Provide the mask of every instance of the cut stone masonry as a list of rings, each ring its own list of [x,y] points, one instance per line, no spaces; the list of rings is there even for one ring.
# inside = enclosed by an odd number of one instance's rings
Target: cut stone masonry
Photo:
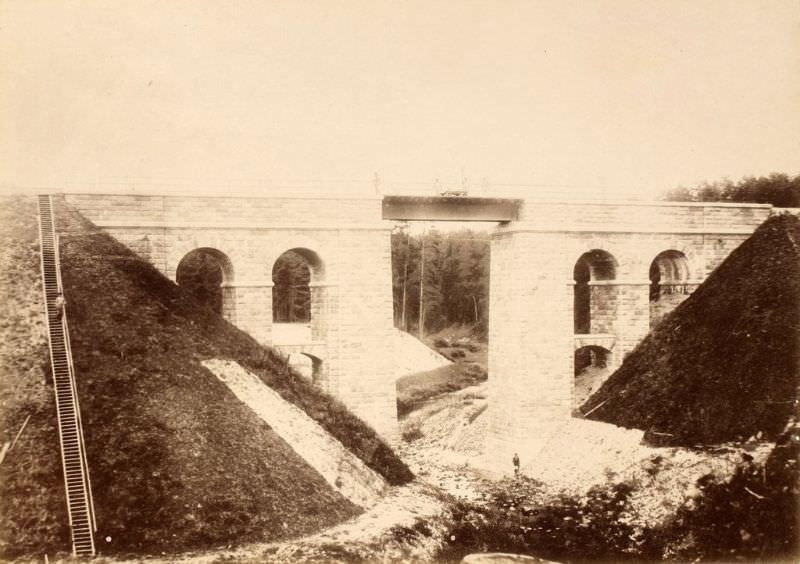
[[[175,280],[179,261],[198,248],[211,249],[223,256],[229,269],[223,282],[223,316],[261,342],[290,354],[306,354],[319,362],[317,384],[334,395],[391,442],[397,440],[395,335],[393,326],[390,234],[394,219],[494,219],[500,221],[492,236],[489,341],[490,424],[489,451],[508,458],[521,443],[544,443],[571,415],[574,353],[581,346],[611,347],[610,361],[617,366],[662,316],[667,314],[770,215],[771,207],[759,204],[588,202],[541,202],[494,199],[485,202],[457,197],[450,214],[450,198],[391,197],[390,205],[382,205],[382,198],[288,197],[233,197],[102,194],[69,194],[64,197],[84,215]],[[319,259],[311,278],[311,329],[308,343],[280,342],[280,330],[273,331],[272,298],[272,268],[279,255],[291,249]],[[613,276],[604,275],[588,280],[590,320],[588,334],[574,334],[574,268],[580,256],[599,250],[613,258]],[[666,251],[679,268],[652,269],[655,258]]]

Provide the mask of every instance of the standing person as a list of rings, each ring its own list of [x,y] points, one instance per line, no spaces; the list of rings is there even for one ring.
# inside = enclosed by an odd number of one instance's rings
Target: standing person
[[[60,322],[63,316],[65,304],[66,304],[66,300],[60,291],[54,301],[55,315],[56,320]]]
[[[517,453],[514,453],[513,459],[512,460],[514,468],[514,473],[515,477],[519,477],[520,464],[520,460]]]

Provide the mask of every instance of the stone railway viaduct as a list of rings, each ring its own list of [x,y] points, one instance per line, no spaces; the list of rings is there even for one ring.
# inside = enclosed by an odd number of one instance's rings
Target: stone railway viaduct
[[[571,416],[575,350],[606,352],[609,363],[616,366],[647,333],[651,325],[680,302],[771,213],[770,205],[701,203],[551,202],[459,197],[260,197],[91,194],[67,194],[64,198],[82,214],[175,280],[182,259],[201,248],[217,257],[222,267],[223,316],[261,342],[286,354],[303,353],[314,360],[314,382],[337,397],[391,441],[397,439],[390,236],[395,220],[468,220],[496,222],[491,241],[489,357],[490,425],[488,452],[504,459],[524,445],[527,453],[541,445]],[[272,322],[272,265],[289,249],[304,257],[310,271],[311,316],[310,329]]]

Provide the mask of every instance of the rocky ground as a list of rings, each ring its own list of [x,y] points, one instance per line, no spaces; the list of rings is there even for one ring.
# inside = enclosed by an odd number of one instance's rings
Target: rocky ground
[[[439,397],[402,420],[403,429],[412,426],[420,431],[417,440],[403,443],[397,451],[418,477],[413,484],[394,488],[378,504],[365,513],[339,525],[307,537],[279,543],[258,543],[231,550],[186,555],[180,560],[196,562],[293,562],[368,561],[396,562],[436,560],[445,548],[459,542],[460,530],[454,527],[453,508],[460,503],[491,504],[500,492],[524,490],[528,507],[552,507],[564,503],[565,496],[577,504],[586,503],[594,486],[610,491],[621,484],[632,487],[625,506],[613,517],[630,530],[632,547],[643,531],[666,523],[682,507],[690,506],[698,492],[696,481],[707,474],[722,482],[730,477],[744,456],[752,457],[755,464],[765,459],[773,444],[757,440],[738,446],[731,445],[703,451],[678,448],[655,448],[641,444],[641,432],[624,430],[606,424],[574,419],[535,461],[523,461],[524,478],[516,481],[510,472],[498,472],[481,457],[486,426],[486,383]],[[173,555],[163,562],[177,561]]]
[[[796,532],[786,523],[797,510],[796,451],[800,436],[791,418],[797,390],[797,218],[783,217],[771,220],[725,262],[694,295],[647,341],[625,370],[618,371],[613,382],[583,406],[584,413],[612,398],[621,405],[602,407],[619,419],[607,419],[650,430],[647,442],[643,432],[577,418],[570,420],[532,454],[521,449],[523,479],[509,478],[510,464],[484,457],[483,447],[487,426],[487,387],[485,383],[433,397],[403,417],[401,456],[418,476],[417,483],[395,494],[390,511],[380,511],[314,536],[312,541],[289,542],[261,553],[281,561],[291,557],[340,558],[392,561],[436,558],[454,560],[473,550],[517,550],[559,560],[761,560],[797,556]],[[598,388],[607,374],[588,372],[576,382],[577,403]],[[418,512],[421,496],[431,500],[425,512]],[[662,435],[681,437],[676,442],[652,440]],[[663,363],[664,349],[673,351],[668,364]]]
[[[575,377],[575,384],[573,392],[573,409],[578,409],[608,378],[613,371],[610,367],[605,366],[601,367],[589,365]]]

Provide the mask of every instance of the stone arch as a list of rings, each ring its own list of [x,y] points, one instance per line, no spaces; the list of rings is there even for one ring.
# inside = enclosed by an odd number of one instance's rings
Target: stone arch
[[[633,274],[635,278],[645,280],[651,279],[651,270],[654,260],[664,254],[673,254],[680,255],[685,266],[690,283],[695,283],[702,278],[705,265],[705,260],[701,249],[691,242],[665,238],[659,241],[650,241],[646,246],[642,246],[637,253],[638,264]]]
[[[324,278],[324,264],[317,253],[307,248],[295,247],[285,251],[276,258],[272,266],[273,298],[273,323],[310,323],[312,319],[312,284],[319,284]]]
[[[667,313],[676,307],[690,292],[691,273],[689,260],[685,254],[681,251],[670,249],[658,253],[651,263],[649,269],[650,289],[649,293],[650,309],[650,326],[653,327]]]
[[[313,354],[306,352],[300,352],[289,354],[289,363],[292,368],[297,371],[300,375],[309,380],[316,386],[321,386],[323,379],[323,368],[324,360]]]
[[[576,262],[569,258],[591,256],[597,254],[610,257],[613,262],[614,274],[614,279],[626,279],[636,276],[635,270],[640,252],[639,248],[627,241],[612,237],[590,237],[592,238],[573,239],[565,249],[565,257],[562,266],[566,279],[571,279]]]
[[[691,278],[690,263],[685,253],[678,250],[670,249],[658,253],[651,263],[649,271],[649,277],[651,281],[663,284],[676,283],[688,283]]]
[[[306,247],[292,247],[276,258],[272,267],[273,285],[272,291],[273,299],[273,335],[276,343],[281,340],[280,334],[290,336],[291,342],[297,343],[316,342],[328,342],[328,313],[331,308],[331,301],[334,297],[326,280],[326,265],[318,253]],[[296,303],[290,302],[288,307],[298,307],[303,311],[303,316],[288,317],[280,312],[282,307],[285,313],[287,307],[283,302],[288,297],[287,286],[294,286],[295,294],[300,301]],[[288,255],[294,256],[296,273],[285,279],[281,279],[279,271],[282,258]],[[302,263],[302,269],[296,262]]]
[[[612,352],[604,347],[597,345],[585,345],[574,350],[574,370],[576,377],[588,367],[605,368],[612,364]]]
[[[613,371],[614,363],[613,354],[610,350],[598,345],[587,345],[575,349],[573,359],[574,372],[573,387],[573,406],[578,409],[589,396],[597,390]]]
[[[579,334],[585,334],[603,332],[609,332],[613,312],[615,299],[615,287],[608,282],[615,280],[617,276],[618,263],[614,256],[607,251],[600,249],[593,249],[582,254],[575,263],[573,270],[574,290],[574,333]]]
[[[234,269],[232,262],[228,256],[220,250],[209,247],[198,247],[186,253],[178,263],[175,272],[175,280],[178,285],[184,288],[197,299],[231,322],[235,322],[235,298],[233,294]]]

